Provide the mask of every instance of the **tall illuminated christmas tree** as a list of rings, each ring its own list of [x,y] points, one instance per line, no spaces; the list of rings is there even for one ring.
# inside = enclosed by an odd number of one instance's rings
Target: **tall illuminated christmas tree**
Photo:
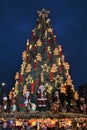
[[[43,107],[41,106],[46,107],[48,106],[48,102],[50,101],[50,106],[51,106],[55,99],[55,91],[57,91],[58,92],[56,96],[58,96],[58,99],[61,104],[62,107],[69,106],[69,107],[74,106],[74,105],[78,99],[78,94],[75,90],[75,88],[72,82],[71,76],[70,76],[69,72],[70,66],[67,61],[66,63],[62,51],[62,47],[61,45],[57,43],[56,36],[54,33],[54,31],[50,22],[48,15],[50,12],[45,10],[45,9],[40,10],[42,11],[37,11],[39,17],[38,17],[37,21],[36,26],[32,31],[32,36],[31,41],[27,40],[26,41],[26,48],[22,55],[23,62],[19,71],[16,73],[15,78],[15,87],[13,88],[12,89],[9,95],[10,99],[11,99],[14,97],[16,97],[19,105],[19,107],[25,106],[26,99],[30,98],[29,99],[27,102],[29,101],[34,103],[37,105],[35,106]]]

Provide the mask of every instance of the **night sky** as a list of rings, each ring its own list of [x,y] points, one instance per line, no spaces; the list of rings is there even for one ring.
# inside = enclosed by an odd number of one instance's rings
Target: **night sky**
[[[31,33],[34,28],[35,28],[36,24],[36,19],[38,18],[37,11],[42,9],[43,8],[47,9],[45,10],[50,10],[51,14],[50,12],[49,18],[51,19],[51,23],[54,30],[54,33],[57,37],[57,41],[61,44],[63,49],[63,53],[65,56],[65,61],[68,61],[70,65],[70,74],[72,78],[73,82],[74,85],[77,90],[80,85],[87,83],[87,9],[86,11],[87,4],[87,0],[0,0],[0,83],[5,82],[6,84],[3,89],[4,94],[5,92],[9,93],[9,92],[14,85],[15,81],[14,79],[15,75],[16,72],[19,71],[21,63],[22,63],[22,53],[25,49],[26,44],[26,40],[27,38],[31,39]]]

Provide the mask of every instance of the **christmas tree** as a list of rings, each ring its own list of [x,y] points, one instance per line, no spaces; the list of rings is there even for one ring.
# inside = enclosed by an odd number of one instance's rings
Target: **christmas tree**
[[[36,26],[32,31],[32,37],[30,42],[27,38],[26,44],[26,48],[22,55],[23,62],[19,71],[19,72],[16,73],[15,78],[15,87],[13,87],[9,95],[10,99],[15,98],[13,97],[17,98],[18,103],[20,108],[22,107],[28,106],[29,103],[35,103],[37,108],[42,107],[48,108],[49,105],[51,108],[52,103],[56,101],[60,103],[62,107],[70,107],[75,105],[77,100],[78,100],[78,94],[75,89],[74,85],[73,85],[71,77],[69,73],[70,66],[67,61],[66,63],[62,51],[62,47],[61,45],[57,43],[56,36],[55,34],[54,36],[54,32],[51,24],[48,15],[50,12],[45,10],[45,9],[40,10],[42,11],[37,11],[39,17],[38,17],[37,21]]]

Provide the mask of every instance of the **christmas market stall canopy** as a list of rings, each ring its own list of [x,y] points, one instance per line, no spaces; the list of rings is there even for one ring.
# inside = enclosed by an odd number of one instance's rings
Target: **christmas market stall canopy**
[[[57,41],[57,39],[49,19],[48,14],[51,12],[44,9],[40,10],[42,11],[37,11],[38,15],[36,26],[32,31],[32,37],[30,42],[27,38],[26,43],[26,48],[22,54],[22,59],[23,61],[21,65],[20,70],[16,73],[15,78],[15,85],[10,92],[9,96],[10,100],[14,98],[16,99],[19,107],[20,111],[25,111],[31,109],[29,108],[36,109],[43,109],[47,110],[48,109],[52,106],[53,102],[57,102],[61,108],[67,108],[67,109],[76,107],[76,102],[78,99],[78,94],[72,82],[72,81],[71,77],[69,73],[70,65],[65,60],[65,58],[62,51],[62,47]]]

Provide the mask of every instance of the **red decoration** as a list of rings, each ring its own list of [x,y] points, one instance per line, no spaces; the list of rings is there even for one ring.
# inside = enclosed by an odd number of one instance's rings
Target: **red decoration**
[[[34,46],[34,51],[35,53],[37,48],[35,44]]]
[[[48,38],[48,42],[50,45],[50,38]]]
[[[35,38],[35,32],[36,31],[32,30],[32,36],[34,40]]]
[[[20,74],[20,78],[19,79],[21,85],[23,82],[23,76],[24,75]]]
[[[54,37],[54,42],[56,42],[56,34]]]
[[[34,85],[35,85],[34,81],[32,81],[31,86],[31,93],[34,93]]]
[[[53,72],[50,72],[50,80],[53,80]]]
[[[34,60],[34,71],[36,68],[36,60]]]
[[[62,73],[62,69],[64,69],[62,67],[64,66],[60,65],[59,68]]]
[[[29,40],[27,40],[26,47],[26,53],[29,49]]]
[[[48,52],[48,59],[50,62],[51,58],[51,54],[52,53]]]
[[[26,63],[28,64],[29,59],[29,55],[27,53],[26,58]]]

